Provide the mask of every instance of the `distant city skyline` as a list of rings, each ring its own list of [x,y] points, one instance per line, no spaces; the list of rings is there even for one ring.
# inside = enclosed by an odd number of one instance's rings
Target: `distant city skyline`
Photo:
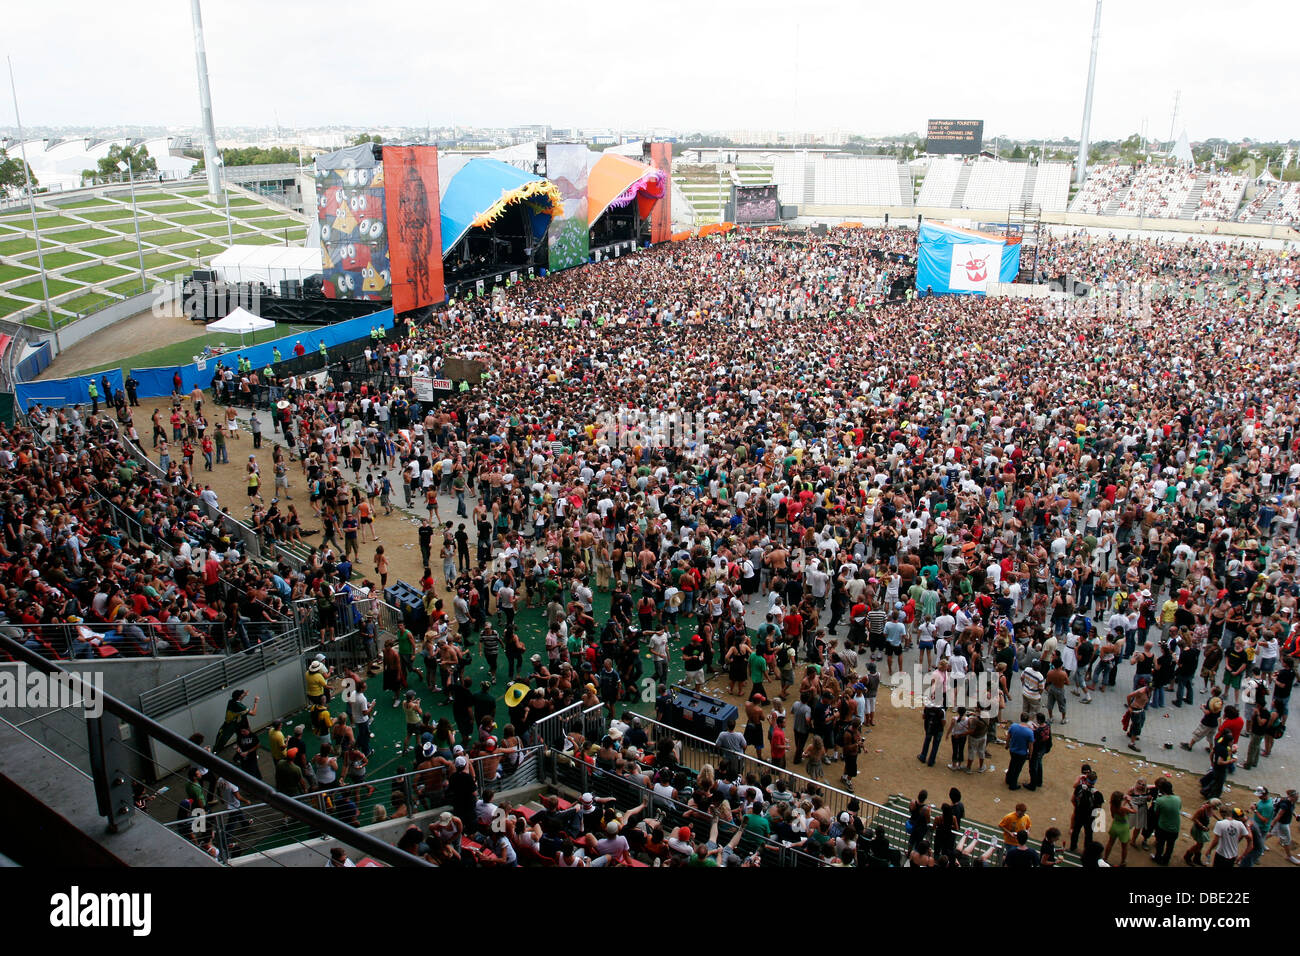
[[[663,0],[649,17],[630,17],[616,7],[604,15],[578,0],[558,0],[540,7],[514,2],[450,7],[395,0],[378,9],[322,0],[308,6],[208,0],[203,14],[217,128],[507,127],[539,123],[562,127],[659,128],[689,133],[741,129],[840,130],[872,138],[923,131],[928,118],[982,118],[987,137],[1078,138],[1093,5],[1090,0],[1046,4],[1016,0],[974,6],[954,0],[882,8],[812,0],[756,0],[743,6]],[[1190,139],[1286,141],[1295,137],[1299,93],[1285,44],[1263,40],[1292,34],[1300,22],[1300,7],[1242,0],[1227,13],[1221,3],[1188,0],[1177,7],[1112,3],[1104,8],[1091,138],[1114,141],[1138,132],[1164,142],[1186,130]],[[5,11],[23,123],[28,128],[144,126],[193,128],[199,120],[189,5],[120,0],[107,18],[80,0],[50,0]],[[0,125],[13,125],[12,104],[6,94]],[[533,19],[541,13],[550,27],[541,31]]]

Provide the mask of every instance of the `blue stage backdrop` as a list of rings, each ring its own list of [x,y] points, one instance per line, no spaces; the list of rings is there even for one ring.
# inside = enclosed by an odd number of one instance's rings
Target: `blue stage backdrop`
[[[925,292],[928,288],[932,294],[986,294],[989,282],[1012,283],[1019,271],[1021,245],[1017,238],[1010,242],[1000,235],[956,227],[941,223],[922,223],[918,241],[917,292]]]

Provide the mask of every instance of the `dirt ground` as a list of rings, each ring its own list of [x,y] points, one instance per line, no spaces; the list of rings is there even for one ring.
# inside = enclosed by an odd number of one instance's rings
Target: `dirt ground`
[[[150,350],[194,338],[201,338],[205,333],[204,324],[189,320],[182,315],[155,317],[151,311],[144,311],[95,333],[60,353],[41,376],[47,378],[67,377],[94,368]]]
[[[1181,857],[1190,844],[1188,817],[1203,803],[1197,788],[1197,774],[1150,763],[1151,754],[1127,752],[1118,730],[1110,742],[1121,746],[1121,751],[1073,741],[1061,733],[1069,727],[1054,726],[1055,743],[1044,763],[1044,786],[1036,791],[1009,791],[1004,780],[1008,753],[1003,745],[990,747],[991,772],[971,775],[946,769],[952,746],[945,739],[934,767],[924,766],[917,758],[923,737],[920,709],[892,706],[882,664],[882,684],[878,700],[875,728],[867,735],[853,792],[881,804],[893,793],[913,798],[924,788],[935,808],[949,800],[948,789],[958,787],[970,819],[994,825],[1019,802],[1026,803],[1031,821],[1031,841],[1035,847],[1050,826],[1061,830],[1068,846],[1072,786],[1083,762],[1091,765],[1107,798],[1113,790],[1127,791],[1139,777],[1150,783],[1165,774],[1182,800],[1184,821],[1171,866],[1184,867]],[[255,454],[261,467],[268,502],[273,484],[270,440],[264,436],[262,448],[255,452],[246,425],[247,412],[240,410],[242,428],[237,440],[228,443],[229,464],[215,466],[213,472],[203,472],[201,455],[196,457],[198,480],[212,485],[222,503],[236,518],[249,515],[244,474],[248,455]],[[390,580],[418,581],[422,572],[416,533],[419,520],[398,508],[391,517],[378,510],[376,532],[391,562]],[[296,461],[290,471],[290,502],[297,505],[304,529],[319,528],[308,500],[302,473]],[[156,406],[170,414],[170,403],[145,399],[133,418],[148,452],[151,413]],[[1231,776],[1222,799],[1248,809],[1255,799],[1248,786],[1233,785]],[[738,705],[743,715],[743,699],[727,695],[726,675],[714,675],[707,685],[708,692]],[[357,572],[378,580],[373,570],[374,541],[361,544]],[[1274,838],[1259,865],[1289,866]],[[1128,865],[1154,867],[1147,848],[1129,851]],[[824,766],[825,784],[839,787],[842,763]],[[204,407],[211,423],[222,412],[208,400]],[[785,700],[786,712],[797,697],[797,683]],[[1118,844],[1108,858],[1112,866],[1121,862]],[[913,649],[904,656],[904,667],[909,670],[915,661]],[[264,435],[270,435],[267,413],[258,413],[264,422]],[[442,499],[444,519],[455,515]],[[999,741],[1005,737],[1005,726],[999,728]],[[1008,707],[1004,717],[1018,717]],[[435,566],[435,579],[441,579],[441,570]],[[1027,767],[1020,782],[1028,781]],[[435,535],[435,562],[439,538]],[[306,540],[319,543],[318,535]]]

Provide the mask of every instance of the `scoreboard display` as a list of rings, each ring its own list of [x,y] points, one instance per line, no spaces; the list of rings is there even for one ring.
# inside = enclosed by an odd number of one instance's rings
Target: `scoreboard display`
[[[982,148],[983,120],[930,119],[927,126],[926,152],[938,154],[950,154],[977,155]]]

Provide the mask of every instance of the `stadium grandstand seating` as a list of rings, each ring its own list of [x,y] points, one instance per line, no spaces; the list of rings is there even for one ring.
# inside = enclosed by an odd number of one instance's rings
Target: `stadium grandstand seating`
[[[848,156],[830,156],[815,165],[816,175],[813,191],[815,205],[845,205],[892,206],[910,204],[910,197],[902,197],[897,161],[891,158]]]
[[[966,207],[976,209],[1002,209],[1022,203],[1026,177],[1026,172],[1030,167],[1025,163],[1018,163],[990,161],[972,163],[962,203]]]
[[[1054,162],[1044,162],[1037,165],[1030,200],[1030,204],[1039,206],[1043,212],[1061,212],[1067,209],[1072,166],[1068,163]]]
[[[1192,199],[1197,200],[1191,218],[1219,221],[1231,221],[1234,217],[1243,195],[1248,179],[1244,176],[1239,176],[1223,173],[1209,174],[1193,193]]]
[[[958,160],[935,159],[931,162],[925,176],[917,202],[921,206],[944,207],[952,207],[956,205],[955,196],[960,176],[965,164]]]
[[[1300,183],[1292,182],[1288,183],[1272,182],[1260,186],[1255,196],[1241,211],[1237,217],[1241,222],[1291,224],[1300,223]]]
[[[60,324],[142,292],[130,190],[123,184],[37,196],[37,216],[55,322]],[[136,194],[145,271],[150,281],[190,269],[200,260],[219,253],[233,238],[237,243],[301,245],[308,234],[303,216],[242,190],[232,189],[229,196],[230,222],[228,227],[224,202],[212,203],[202,182],[137,183]],[[24,321],[43,328],[47,326],[35,238],[26,202],[13,202],[0,208],[0,317]]]
[[[1108,165],[1094,168],[1089,174],[1084,184],[1076,196],[1071,208],[1072,212],[1090,215],[1113,214],[1119,205],[1119,201],[1133,181],[1134,173],[1133,167],[1124,165]]]
[[[1197,182],[1197,173],[1192,169],[1181,167],[1144,166],[1137,169],[1127,193],[1120,202],[1115,214],[1123,216],[1143,216],[1153,218],[1178,218]]]

